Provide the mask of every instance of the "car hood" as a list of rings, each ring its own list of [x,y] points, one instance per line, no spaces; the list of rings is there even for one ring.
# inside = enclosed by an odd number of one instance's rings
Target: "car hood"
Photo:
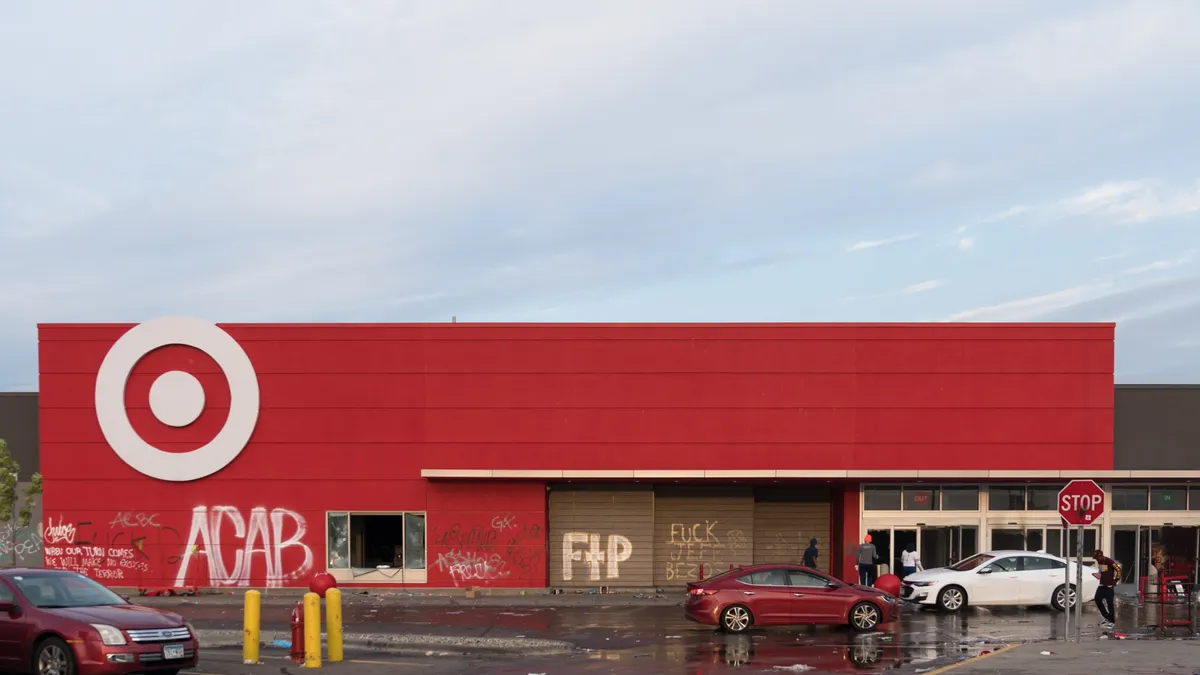
[[[107,624],[121,629],[134,630],[178,627],[184,625],[184,620],[180,615],[142,606],[129,604],[125,605],[61,608],[50,608],[41,610],[53,615],[86,623]]]
[[[948,578],[963,574],[963,572],[954,571],[947,568],[935,568],[925,570],[908,575],[904,578],[904,582],[930,582],[943,581]]]

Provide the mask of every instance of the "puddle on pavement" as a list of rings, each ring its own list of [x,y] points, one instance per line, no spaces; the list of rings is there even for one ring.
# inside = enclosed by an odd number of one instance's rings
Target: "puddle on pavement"
[[[861,636],[834,633],[814,636],[774,632],[739,635],[723,635],[702,630],[680,636],[670,636],[665,643],[643,647],[587,650],[583,655],[584,659],[634,663],[645,659],[662,664],[675,663],[686,667],[687,672],[704,671],[704,666],[713,666],[716,671],[731,668],[781,672],[850,672],[879,671],[905,667],[918,670],[924,665],[929,669],[981,654],[997,647],[987,643],[919,645],[899,643],[893,635],[878,633]]]

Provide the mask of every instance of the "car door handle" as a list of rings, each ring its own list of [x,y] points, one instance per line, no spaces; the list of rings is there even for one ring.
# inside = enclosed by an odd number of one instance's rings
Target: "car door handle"
[[[755,592],[743,591],[743,595],[750,596],[755,595]]]
[[[793,596],[796,597],[803,597],[806,595],[802,593],[794,593]]]

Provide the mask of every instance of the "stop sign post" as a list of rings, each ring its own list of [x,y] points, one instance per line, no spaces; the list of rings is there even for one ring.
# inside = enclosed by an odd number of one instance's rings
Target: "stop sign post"
[[[1093,523],[1105,512],[1105,492],[1094,480],[1072,480],[1058,494],[1058,512],[1063,522],[1064,531],[1063,544],[1063,556],[1066,560],[1069,553],[1069,527],[1073,525],[1077,527],[1077,559],[1074,610],[1075,608],[1075,642],[1081,642],[1082,600],[1078,593],[1082,590],[1083,571],[1082,570],[1084,527]],[[1068,602],[1064,610],[1067,628],[1064,632],[1064,640],[1069,640],[1071,607],[1069,601],[1071,597],[1070,568],[1067,564],[1065,575],[1065,591],[1064,595]]]

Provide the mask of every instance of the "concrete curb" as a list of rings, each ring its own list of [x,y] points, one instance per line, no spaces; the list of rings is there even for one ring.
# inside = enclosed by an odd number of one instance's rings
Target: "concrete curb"
[[[425,653],[432,651],[443,654],[509,653],[531,655],[559,655],[575,652],[577,647],[565,641],[528,638],[472,637],[457,637],[432,635],[345,633],[342,640],[346,647],[400,654]],[[196,630],[196,636],[201,648],[220,649],[239,648],[243,646],[243,632],[232,630]],[[261,631],[260,642],[264,648],[271,649],[275,640],[291,642],[291,633],[282,631]],[[328,636],[322,632],[322,643]]]

